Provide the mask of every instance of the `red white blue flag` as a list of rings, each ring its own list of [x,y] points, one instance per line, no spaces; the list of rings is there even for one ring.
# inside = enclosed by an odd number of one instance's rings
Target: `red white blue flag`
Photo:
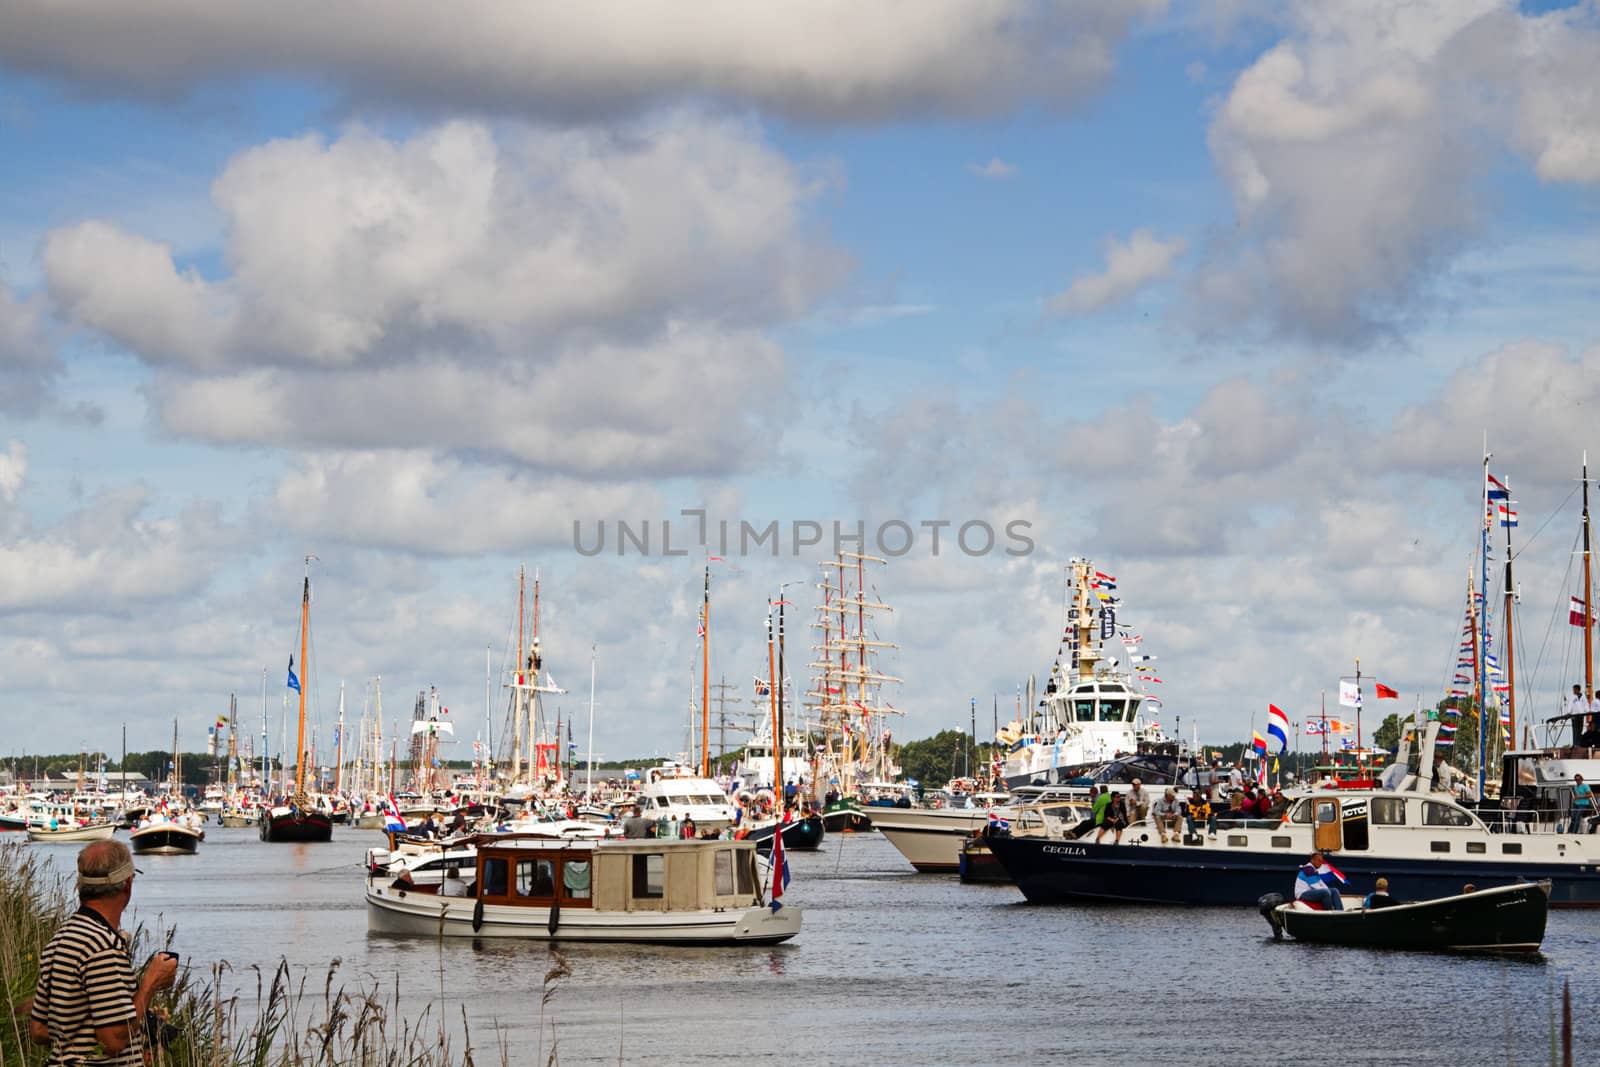
[[[772,912],[777,913],[783,906],[781,898],[790,881],[790,875],[785,853],[782,830],[783,825],[781,821],[774,831],[771,858],[773,879],[770,905]]]

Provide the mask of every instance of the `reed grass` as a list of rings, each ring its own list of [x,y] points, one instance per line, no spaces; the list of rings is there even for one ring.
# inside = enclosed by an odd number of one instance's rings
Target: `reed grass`
[[[158,998],[158,1007],[181,1034],[154,1058],[163,1067],[486,1067],[496,1063],[509,1067],[513,1052],[502,1035],[490,1060],[478,1059],[464,1005],[459,1034],[453,1034],[440,1011],[430,1004],[419,1012],[401,1009],[399,981],[385,990],[376,982],[354,987],[340,980],[341,960],[332,960],[318,989],[304,973],[297,979],[285,959],[269,975],[254,967],[254,995],[224,989],[235,983],[232,968],[223,961],[206,972],[182,971],[174,988]],[[36,854],[17,842],[0,842],[0,982],[5,994],[5,1019],[0,1021],[0,1067],[39,1067],[47,1051],[29,1042],[26,1009],[37,985],[39,956],[60,923],[76,909],[77,901],[64,876],[51,872]],[[156,945],[171,946],[176,928],[153,932],[141,927],[133,931],[133,960],[147,959]],[[552,949],[553,964],[544,981],[541,1013],[568,972],[565,960]],[[539,1059],[550,1067],[557,1065],[554,1025],[546,1057],[541,1020]]]

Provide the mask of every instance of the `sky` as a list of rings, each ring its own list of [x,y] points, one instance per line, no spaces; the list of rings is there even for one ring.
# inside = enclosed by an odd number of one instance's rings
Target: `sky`
[[[1164,727],[1220,743],[1248,736],[1273,702],[1302,722],[1355,666],[1402,693],[1396,711],[1445,695],[1480,537],[1483,449],[1517,501],[1515,651],[1521,714],[1545,717],[1583,668],[1567,598],[1579,592],[1579,465],[1600,439],[1600,7],[1584,2],[945,2],[456,3],[15,0],[0,9],[0,654],[7,753],[168,745],[174,719],[188,749],[235,695],[253,734],[265,713],[276,748],[308,554],[314,590],[307,698],[325,747],[343,685],[351,722],[381,694],[390,724],[433,686],[457,723],[457,758],[502,727],[521,566],[539,577],[541,646],[579,740],[602,758],[677,754],[699,689],[697,617],[705,568],[712,582],[711,673],[747,702],[766,665],[765,612],[783,582],[797,679],[834,527],[865,530],[885,655],[899,739],[1013,718],[1022,686],[1045,678],[1058,651],[1065,565],[1082,556],[1118,579],[1121,615],[1156,661]],[[735,531],[730,546],[698,544],[699,515]],[[648,553],[618,539],[617,522],[652,530]],[[738,544],[741,522],[778,540]]]

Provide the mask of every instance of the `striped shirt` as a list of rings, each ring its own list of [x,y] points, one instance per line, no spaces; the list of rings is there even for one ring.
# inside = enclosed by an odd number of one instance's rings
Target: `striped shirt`
[[[142,1063],[142,1031],[136,1026],[129,1047],[120,1054],[102,1054],[95,1033],[96,1028],[137,1019],[134,1003],[136,985],[125,939],[101,915],[84,906],[68,919],[55,934],[41,956],[38,988],[32,1009],[33,1017],[48,1026],[51,1042],[47,1067],[83,1064],[98,1067],[140,1067]]]

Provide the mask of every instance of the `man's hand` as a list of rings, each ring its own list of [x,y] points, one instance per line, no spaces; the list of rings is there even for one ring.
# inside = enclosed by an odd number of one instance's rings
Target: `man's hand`
[[[155,955],[146,967],[141,980],[141,989],[147,993],[170,988],[175,982],[178,963],[176,956],[170,954],[163,953]]]

